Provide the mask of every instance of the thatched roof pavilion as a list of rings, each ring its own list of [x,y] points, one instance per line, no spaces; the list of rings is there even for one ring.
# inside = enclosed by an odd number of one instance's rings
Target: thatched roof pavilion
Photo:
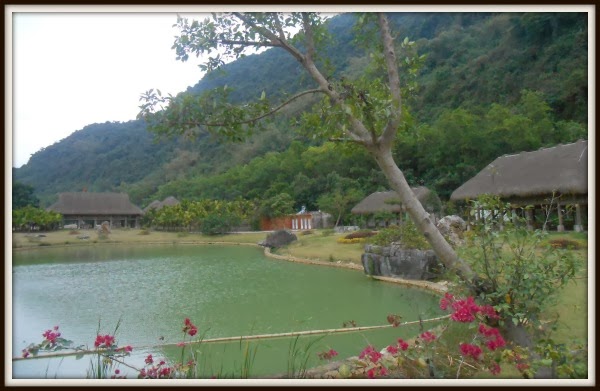
[[[522,205],[542,202],[547,199],[551,198],[553,193],[557,196],[562,195],[561,203],[587,203],[588,186],[587,182],[588,176],[587,164],[588,160],[588,150],[587,139],[578,142],[511,155],[505,155],[496,159],[477,174],[453,192],[450,199],[455,201],[460,200],[476,199],[480,195],[485,194],[496,195],[507,201]]]
[[[181,202],[172,196],[170,196],[165,198],[162,202],[157,200],[152,201],[145,209],[144,207],[144,212],[146,212],[150,210],[150,209],[154,209],[158,210],[165,206],[171,206],[179,204]]]
[[[371,214],[379,212],[384,212],[399,213],[403,212],[402,204],[398,195],[395,191],[387,191],[383,192],[375,192],[371,194],[358,203],[355,207],[352,208],[351,213],[360,215]],[[423,186],[411,188],[413,192],[421,203],[424,203],[432,194],[431,190]]]
[[[534,205],[533,209],[526,209],[528,224],[532,229],[536,207],[543,205],[547,208],[555,208],[558,214],[559,223],[557,229],[560,231],[564,230],[562,205],[575,205],[576,211],[574,230],[583,231],[581,205],[588,205],[588,140],[581,140],[576,142],[533,151],[499,157],[452,193],[450,199],[455,201],[470,200],[484,194],[499,196],[502,200],[509,202],[515,207],[522,207],[528,205]]]
[[[74,222],[80,227],[83,225],[94,226],[104,221],[109,221],[112,228],[113,224],[120,226],[138,226],[138,219],[143,213],[141,209],[130,202],[128,195],[123,193],[114,193],[108,192],[104,193],[82,192],[67,192],[58,194],[58,201],[46,209],[59,213],[63,215],[63,222],[68,221]]]

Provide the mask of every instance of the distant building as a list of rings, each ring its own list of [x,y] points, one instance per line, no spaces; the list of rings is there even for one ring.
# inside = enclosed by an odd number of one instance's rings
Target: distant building
[[[100,224],[105,221],[109,222],[111,228],[120,228],[125,227],[138,228],[143,211],[138,207],[130,202],[128,195],[123,193],[112,193],[108,192],[104,193],[82,192],[67,192],[58,194],[58,201],[46,209],[52,211],[62,214],[63,218],[63,225],[76,224],[78,228],[92,228]]]
[[[352,214],[364,216],[366,220],[367,227],[387,226],[391,224],[400,225],[406,217],[405,215],[406,211],[398,195],[395,191],[386,191],[382,192],[374,192],[362,200],[350,210]],[[420,186],[411,188],[417,198],[429,213],[433,213],[438,212],[441,202],[436,194],[426,187]],[[378,215],[388,215],[387,218],[378,217]]]
[[[587,208],[588,200],[588,145],[587,140],[581,140],[576,142],[530,152],[502,156],[496,159],[477,174],[454,191],[450,199],[454,201],[464,201],[473,200],[484,194],[499,196],[503,201],[508,202],[516,209],[532,204],[534,208],[525,210],[528,226],[533,229],[535,219],[535,213],[541,210],[556,210],[558,217],[557,230],[562,232],[565,228],[563,218],[564,206],[575,206],[575,212],[573,229],[580,232],[584,229],[582,219],[582,209]]]
[[[146,208],[143,209],[144,213],[148,212],[151,209],[159,210],[163,207],[166,206],[171,206],[179,204],[181,202],[172,196],[170,196],[165,198],[162,202],[157,200],[152,201]]]

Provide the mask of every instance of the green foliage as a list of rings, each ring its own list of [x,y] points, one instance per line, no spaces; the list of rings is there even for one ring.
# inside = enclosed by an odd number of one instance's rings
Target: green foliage
[[[411,220],[407,220],[399,226],[393,225],[378,231],[378,234],[368,239],[368,242],[376,245],[387,246],[393,242],[399,244],[404,248],[409,249],[429,249],[430,245],[419,231]]]
[[[202,221],[201,228],[203,234],[208,235],[217,235],[226,233],[231,232],[232,228],[236,226],[240,222],[240,218],[232,213],[214,214],[214,213],[206,216]]]
[[[464,250],[464,256],[487,285],[491,287],[490,293],[483,293],[481,299],[494,306],[502,318],[517,325],[529,324],[538,325],[540,312],[549,305],[556,302],[557,292],[575,276],[577,265],[571,252],[543,244],[547,233],[539,230],[533,231],[527,230],[525,219],[517,216],[511,216],[511,206],[494,197],[485,196],[473,202],[473,206],[488,211],[494,211],[484,221],[478,220],[474,226],[472,239]]]
[[[58,213],[38,208],[29,205],[22,208],[18,209],[12,211],[12,223],[13,229],[17,231],[37,229],[42,230],[46,230],[57,229],[62,219],[62,215]]]
[[[287,193],[283,192],[283,193],[273,195],[273,196],[263,201],[260,206],[260,215],[271,218],[275,218],[291,214],[294,212],[293,205],[294,207],[294,201],[292,197]]]
[[[35,207],[39,207],[39,200],[34,194],[34,188],[31,186],[15,181],[14,181],[12,185],[12,209],[20,209],[29,205]]]

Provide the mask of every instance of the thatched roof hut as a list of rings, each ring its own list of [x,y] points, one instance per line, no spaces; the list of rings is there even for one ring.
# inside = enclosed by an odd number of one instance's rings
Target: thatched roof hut
[[[144,207],[144,212],[146,212],[152,209],[160,210],[162,207],[167,206],[171,206],[179,204],[181,202],[172,196],[168,196],[170,197],[165,198],[162,202],[157,200],[152,201],[145,209]]]
[[[104,221],[108,221],[111,228],[118,227],[139,227],[139,219],[143,212],[140,208],[130,202],[128,194],[120,193],[66,192],[68,193],[60,193],[57,202],[47,208],[47,210],[57,212],[63,215],[63,225],[74,224],[80,228],[89,228],[94,227]]]
[[[369,195],[352,208],[351,213],[361,215],[371,214],[379,212],[385,212],[398,213],[403,212],[402,204],[398,195],[395,191],[387,191],[383,192],[376,192]],[[419,201],[425,206],[433,198],[438,198],[431,190],[423,186],[417,187],[411,188]]]
[[[576,203],[587,204],[588,184],[588,147],[587,140],[581,140],[574,143],[541,149],[537,151],[502,156],[496,159],[476,175],[453,192],[450,200],[463,200],[474,199],[483,194],[496,195],[507,201],[517,204],[531,204],[542,203],[553,196],[553,192],[556,197],[561,196],[561,203]]]
[[[130,202],[128,195],[123,193],[117,193],[69,192],[59,194],[58,201],[46,209],[65,215],[140,215],[143,213],[141,209]]]

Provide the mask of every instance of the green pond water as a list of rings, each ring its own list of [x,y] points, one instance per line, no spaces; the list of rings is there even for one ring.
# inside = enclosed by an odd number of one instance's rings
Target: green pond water
[[[266,258],[260,248],[241,246],[144,245],[130,246],[103,246],[44,249],[14,252],[12,263],[12,353],[16,358],[28,344],[40,342],[44,331],[58,324],[63,337],[84,345],[92,346],[99,326],[101,334],[112,333],[120,319],[120,326],[116,335],[118,345],[133,345],[134,353],[126,362],[140,369],[146,354],[179,361],[182,348],[143,348],[162,343],[176,343],[183,340],[182,326],[186,316],[191,319],[205,339],[223,337],[340,328],[344,322],[352,320],[359,326],[383,325],[388,314],[401,314],[403,322],[440,316],[437,296],[425,291],[373,280],[357,271],[294,263]],[[373,331],[298,338],[297,347],[301,350],[313,342],[307,365],[320,365],[316,353],[333,347],[343,357],[355,356],[369,343],[380,349],[395,342],[397,338],[412,338],[418,331],[418,327],[403,326]],[[193,350],[199,355],[203,376],[241,377],[246,342],[195,345]],[[12,361],[13,378],[85,378],[91,357],[76,360],[72,358]],[[289,358],[295,338],[278,338],[251,342],[248,347],[257,353],[250,369],[250,377],[261,377],[286,372],[291,362]],[[122,367],[122,372],[136,378],[136,373]]]

